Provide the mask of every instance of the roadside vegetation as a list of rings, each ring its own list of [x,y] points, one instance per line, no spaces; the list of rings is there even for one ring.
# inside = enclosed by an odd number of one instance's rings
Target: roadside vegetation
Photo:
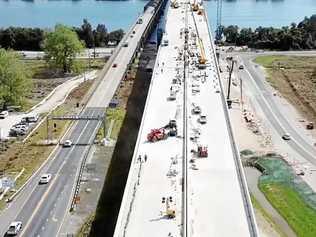
[[[8,28],[0,28],[0,47],[8,49],[21,50],[31,50],[38,51],[42,50],[42,44],[45,38],[45,35],[51,30],[36,28],[10,27]],[[85,42],[85,46],[89,48],[96,47],[107,47],[109,42],[113,42],[117,44],[123,37],[124,33],[123,29],[114,30],[116,31],[109,32],[104,24],[98,24],[95,30],[85,18],[81,27],[70,27],[76,33],[80,40]]]
[[[315,200],[316,194],[300,177],[296,175],[290,166],[278,156],[271,157],[254,157],[255,165],[259,170],[263,171],[263,175],[259,179],[258,187],[261,190],[272,205],[288,223],[296,234],[301,237],[309,237],[316,236],[316,204]]]
[[[251,201],[254,209],[259,212],[269,225],[282,237],[286,237],[286,236],[281,229],[275,222],[271,216],[261,205],[256,198],[252,195],[251,196]]]
[[[261,190],[265,195],[269,201],[278,211],[285,219],[292,228],[297,235],[301,237],[312,237],[316,236],[316,225],[315,227],[316,219],[316,210],[307,205],[297,192],[288,186],[280,183],[266,183],[259,186]]]
[[[44,51],[46,55],[45,57],[48,64],[53,68],[61,70],[64,73],[77,72],[81,72],[81,66],[76,59],[76,55],[81,53],[84,48],[84,43],[80,41],[78,37],[74,31],[70,28],[63,25],[56,25],[55,31],[48,33],[44,41],[43,45]]]
[[[237,25],[231,25],[227,27],[223,27],[222,31],[225,38],[224,44],[242,46],[246,45],[251,48],[265,49],[278,50],[287,50],[316,49],[316,15],[312,15],[311,17],[305,17],[304,20],[297,24],[293,23],[289,26],[285,26],[281,28],[265,27],[259,27],[254,30],[250,28],[244,28],[240,29]]]
[[[15,185],[15,190],[22,186],[27,180],[40,166],[49,156],[55,146],[54,144],[50,145],[46,145],[45,141],[47,137],[47,129],[46,124],[44,121],[25,142],[15,142],[10,140],[0,145],[0,170],[9,176],[14,176],[24,168],[25,170],[21,177],[17,181]],[[68,113],[70,114],[77,110],[76,104],[81,101],[84,96],[89,89],[93,81],[87,81],[82,84],[71,92],[67,98],[65,103],[55,109],[51,114],[58,115],[63,115]],[[50,137],[58,142],[58,141],[64,133],[70,123],[69,121],[53,121],[57,125],[54,127],[51,122],[50,131]],[[4,207],[5,199],[12,195],[12,193],[8,193],[3,200],[0,201],[0,207]]]
[[[255,59],[255,62],[265,67],[268,75],[267,79],[269,83],[303,115],[305,117],[316,124],[316,57],[288,56],[260,56]]]
[[[12,51],[8,51],[0,48],[0,104],[2,109],[6,109],[8,105],[22,106],[25,102],[25,97],[30,91],[32,84],[30,71],[29,71],[24,63],[20,61],[18,55]]]

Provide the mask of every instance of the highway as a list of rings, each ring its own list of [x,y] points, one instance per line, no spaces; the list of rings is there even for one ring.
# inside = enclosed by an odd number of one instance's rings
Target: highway
[[[246,55],[242,54],[238,57],[243,61],[241,61],[245,66],[245,70],[239,70],[239,73],[245,81],[251,88],[251,90],[255,92],[254,95],[260,107],[271,124],[279,134],[280,138],[286,133],[290,134],[292,138],[290,141],[286,141],[288,144],[294,150],[303,157],[310,161],[312,164],[316,165],[316,150],[312,142],[309,138],[303,137],[301,133],[293,126],[282,112],[279,107],[275,102],[272,94],[265,83],[264,74],[258,72],[255,66],[251,60],[257,55],[251,54]],[[313,56],[314,52],[306,52],[302,51],[301,54]],[[291,55],[294,53],[290,53],[286,55]]]
[[[4,236],[10,222],[17,220],[22,221],[23,227],[20,236],[30,237],[31,236],[52,236],[64,235],[62,228],[63,221],[69,210],[78,173],[81,162],[89,150],[89,146],[93,141],[97,131],[102,121],[80,121],[74,123],[69,133],[66,137],[72,140],[74,144],[71,148],[58,147],[51,157],[37,172],[29,181],[22,190],[11,203],[9,207],[2,212],[0,216],[0,235]],[[109,60],[106,66],[107,70],[101,79],[81,115],[98,116],[103,116],[106,108],[113,96],[133,56],[148,25],[152,20],[155,12],[153,7],[148,7],[142,16],[143,24],[134,24],[123,40],[129,42],[128,47],[122,47],[122,43]],[[52,173],[52,180],[47,185],[38,185],[39,178],[42,173]],[[113,64],[118,64],[114,68]]]

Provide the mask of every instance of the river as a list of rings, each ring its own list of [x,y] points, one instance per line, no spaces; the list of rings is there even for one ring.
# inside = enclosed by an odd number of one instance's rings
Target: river
[[[0,0],[0,27],[16,26],[31,27],[51,28],[57,23],[61,23],[73,26],[81,26],[83,18],[87,18],[94,26],[99,23],[105,24],[108,29],[112,30],[120,28],[127,29],[141,12],[147,0],[112,1],[82,0]],[[223,0],[222,23],[226,25],[234,24],[244,27],[272,26],[277,27],[288,25],[293,22],[299,22],[306,16],[310,16],[316,13],[316,0]],[[213,28],[215,28],[216,20],[216,0],[211,0],[204,3]]]

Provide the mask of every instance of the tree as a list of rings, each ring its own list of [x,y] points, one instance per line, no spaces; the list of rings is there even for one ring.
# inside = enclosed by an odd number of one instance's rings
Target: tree
[[[76,55],[80,53],[84,48],[84,43],[78,39],[78,34],[70,28],[63,25],[55,25],[55,31],[47,34],[43,44],[44,50],[46,54],[46,58],[47,62],[57,69],[61,69],[65,73],[77,70],[76,69],[76,63],[75,59]]]
[[[104,47],[108,42],[108,33],[106,28],[104,24],[98,24],[96,30],[94,31],[94,35],[95,43],[97,47]]]
[[[118,29],[120,30],[113,31],[109,33],[108,40],[113,42],[117,42],[117,43],[122,39],[124,35],[124,31],[122,29]]]
[[[25,65],[20,61],[18,55],[12,51],[8,51],[0,48],[0,103],[3,109],[6,109],[8,105],[22,105],[24,101],[25,97],[28,93],[31,87],[31,79],[30,81],[31,76]]]
[[[95,46],[95,43],[94,36],[91,24],[86,20],[88,19],[84,19],[83,21],[83,25],[81,27],[82,38],[84,39],[85,43],[88,48],[91,48]]]

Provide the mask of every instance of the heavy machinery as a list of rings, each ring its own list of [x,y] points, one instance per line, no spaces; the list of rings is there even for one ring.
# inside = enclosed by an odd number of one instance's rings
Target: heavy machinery
[[[313,122],[309,122],[306,126],[306,129],[310,130],[314,129],[314,125]]]
[[[171,204],[173,201],[171,196],[167,198],[163,197],[162,202],[166,204],[166,208],[165,215],[166,216],[170,219],[172,219],[176,217],[176,214],[175,209],[171,208],[170,202]]]
[[[171,7],[176,9],[179,8],[179,3],[175,0],[171,2]]]
[[[203,146],[199,145],[198,147],[198,151],[197,153],[198,157],[202,158],[207,157],[208,157],[208,148],[205,146]]]
[[[198,41],[199,43],[200,53],[199,62],[200,66],[201,64],[203,65],[205,64],[207,60],[206,59],[205,53],[204,46],[203,42],[201,38],[200,37]]]
[[[199,10],[199,6],[196,0],[195,0],[193,4],[192,5],[192,10],[194,11],[198,11]]]
[[[147,136],[147,140],[150,142],[154,142],[165,139],[169,136],[168,135],[165,130],[164,128],[161,128],[157,129],[152,129],[150,133]]]

